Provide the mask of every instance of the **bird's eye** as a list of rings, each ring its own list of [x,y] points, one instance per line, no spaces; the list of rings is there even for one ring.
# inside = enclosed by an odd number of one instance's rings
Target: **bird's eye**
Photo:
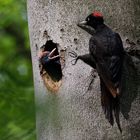
[[[87,18],[87,22],[88,21],[91,19]]]

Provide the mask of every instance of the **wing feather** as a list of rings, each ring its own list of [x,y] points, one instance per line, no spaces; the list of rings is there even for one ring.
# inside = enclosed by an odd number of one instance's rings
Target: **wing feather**
[[[107,49],[111,52],[106,52],[105,53],[107,53],[108,57],[107,59],[104,59],[104,53],[105,52],[101,52],[103,50],[104,51],[106,47],[96,41],[92,38],[90,41],[90,52],[96,61],[96,68],[98,73],[100,77],[101,87],[101,102],[104,113],[106,118],[112,126],[114,123],[114,117],[121,133],[122,131],[120,124],[119,116],[120,110],[120,100],[118,95],[119,93],[120,95],[121,88],[120,90],[121,84],[121,78],[123,59],[123,51],[124,53],[122,42],[120,36],[116,32],[112,38],[110,38],[111,43],[110,45],[107,41],[106,44],[111,48]],[[119,89],[118,91],[117,89],[118,87]],[[113,113],[114,111],[114,115]]]

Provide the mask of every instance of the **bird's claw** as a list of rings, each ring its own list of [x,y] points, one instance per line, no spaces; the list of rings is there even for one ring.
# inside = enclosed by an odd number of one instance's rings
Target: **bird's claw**
[[[76,64],[79,57],[78,56],[76,52],[72,51],[68,53],[70,54],[69,55],[73,58],[74,58],[71,62],[72,65],[75,65]]]
[[[70,54],[68,55],[74,58],[76,58],[78,56],[76,52],[72,51],[68,52]]]
[[[74,65],[77,63],[78,57],[74,59],[71,61],[71,64]]]

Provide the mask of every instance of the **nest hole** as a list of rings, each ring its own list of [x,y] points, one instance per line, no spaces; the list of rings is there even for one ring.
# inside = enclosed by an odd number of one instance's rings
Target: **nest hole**
[[[62,71],[61,66],[60,57],[58,57],[54,59],[47,63],[43,62],[45,63],[42,63],[43,68],[46,72],[51,78],[54,82],[57,82],[61,80],[62,78]],[[50,52],[54,49],[56,49],[53,54],[53,56],[55,56],[59,55],[58,46],[58,44],[53,42],[54,41],[51,40],[47,41],[45,45],[41,46],[43,47],[43,51],[47,51]]]

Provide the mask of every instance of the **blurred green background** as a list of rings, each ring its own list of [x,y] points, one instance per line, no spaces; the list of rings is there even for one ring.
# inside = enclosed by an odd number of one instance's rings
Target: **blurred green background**
[[[27,21],[26,0],[0,0],[0,140],[36,140],[35,131],[35,112],[34,97],[33,82],[32,71],[31,58],[29,44],[28,28]]]

